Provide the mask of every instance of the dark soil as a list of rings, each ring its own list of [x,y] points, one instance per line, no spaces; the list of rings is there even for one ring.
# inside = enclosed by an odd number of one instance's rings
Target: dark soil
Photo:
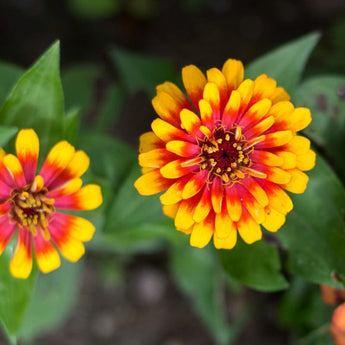
[[[332,22],[345,11],[345,3],[340,0],[317,1],[309,0],[300,1],[276,0],[249,1],[205,0],[205,6],[197,10],[183,9],[183,0],[152,1],[156,4],[156,14],[144,19],[135,16],[125,9],[111,18],[94,21],[78,18],[68,11],[67,1],[39,0],[14,0],[0,3],[0,59],[28,67],[58,37],[62,42],[62,67],[81,62],[94,62],[109,66],[107,52],[110,45],[116,44],[138,52],[170,58],[175,62],[178,69],[186,64],[193,63],[203,68],[221,65],[229,57],[240,58],[246,63],[277,45],[316,29],[327,30]],[[57,329],[47,334],[42,334],[34,343],[38,345],[100,345],[104,344],[125,345],[215,345],[204,325],[194,313],[190,300],[178,291],[166,266],[166,256],[160,255],[153,260],[152,255],[134,257],[125,272],[125,279],[115,286],[107,287],[99,281],[94,256],[87,256],[80,297],[70,318]],[[274,302],[277,296],[255,293],[247,290],[242,298],[260,306],[237,341],[236,345],[269,344],[288,344],[288,335],[275,324]],[[136,144],[138,135],[149,128],[150,121],[154,116],[149,100],[141,93],[127,100],[116,134],[132,144]],[[230,316],[232,304],[242,304],[240,300],[229,304]],[[109,69],[110,76],[116,78],[114,71]]]

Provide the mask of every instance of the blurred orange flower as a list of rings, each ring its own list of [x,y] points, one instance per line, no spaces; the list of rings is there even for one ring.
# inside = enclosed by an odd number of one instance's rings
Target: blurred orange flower
[[[330,331],[334,338],[335,344],[338,345],[345,345],[345,303],[343,303],[336,308],[333,314],[332,321],[330,328]]]
[[[324,302],[331,305],[343,302],[345,302],[345,289],[341,289],[335,288],[331,286],[325,285],[320,285],[321,293],[321,297]]]
[[[293,207],[293,203],[284,189],[294,193],[304,193],[309,179],[303,171],[312,169],[315,164],[315,154],[310,148],[310,140],[297,134],[311,122],[311,112],[306,108],[297,108],[289,101],[290,97],[282,87],[277,87],[276,81],[263,74],[257,77],[254,81],[249,79],[243,80],[245,70],[241,61],[228,59],[222,69],[212,68],[208,70],[206,76],[194,65],[183,67],[182,74],[186,95],[172,82],[165,82],[157,87],[157,94],[152,101],[154,109],[160,117],[152,122],[152,132],[147,132],[140,137],[139,160],[143,175],[136,180],[135,187],[141,195],[151,195],[167,190],[160,198],[165,214],[175,219],[175,228],[190,235],[190,245],[198,247],[205,247],[212,238],[215,248],[231,249],[235,246],[238,232],[246,243],[250,244],[262,238],[261,225],[269,231],[275,232],[284,224],[286,215]]]

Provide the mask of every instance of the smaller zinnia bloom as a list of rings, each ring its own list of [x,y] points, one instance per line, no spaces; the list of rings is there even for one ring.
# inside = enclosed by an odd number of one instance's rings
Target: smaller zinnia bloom
[[[310,148],[310,141],[297,133],[311,123],[311,114],[308,108],[295,108],[285,90],[277,85],[276,81],[266,75],[260,75],[254,80],[244,79],[244,66],[239,60],[228,59],[221,70],[212,67],[205,74],[194,65],[183,67],[182,76],[186,94],[170,81],[157,86],[157,94],[151,103],[160,118],[153,120],[150,131],[140,136],[139,159],[143,175],[136,180],[135,187],[141,195],[150,195],[166,191],[160,197],[164,213],[174,219],[176,229],[190,235],[190,245],[198,247],[205,247],[212,238],[216,248],[230,249],[234,247],[239,234],[246,243],[250,244],[262,238],[261,226],[272,232],[276,231],[284,224],[286,215],[294,206],[286,190],[293,193],[304,193],[309,177],[303,172],[312,169],[315,164],[315,153]]]
[[[345,289],[334,288],[334,287],[326,285],[320,285],[321,293],[321,297],[324,303],[331,305],[340,303],[345,302]]]
[[[16,156],[12,154],[6,154],[2,149],[0,163],[0,255],[4,251],[10,240],[17,234],[16,244],[10,264],[10,272],[15,277],[24,279],[28,277],[32,270],[34,252],[39,269],[44,273],[52,271],[60,266],[60,258],[56,247],[67,260],[75,262],[86,252],[83,243],[90,240],[94,234],[95,228],[88,220],[77,216],[63,213],[57,210],[92,210],[101,205],[102,201],[101,189],[98,185],[90,184],[82,187],[81,177],[89,167],[89,157],[82,151],[76,151],[74,147],[66,141],[59,142],[50,150],[38,174],[36,173],[39,153],[39,138],[33,129],[23,129],[18,133],[15,144]]]
[[[336,308],[333,314],[332,321],[330,328],[330,331],[333,336],[335,344],[338,345],[345,345],[345,303],[343,303]]]

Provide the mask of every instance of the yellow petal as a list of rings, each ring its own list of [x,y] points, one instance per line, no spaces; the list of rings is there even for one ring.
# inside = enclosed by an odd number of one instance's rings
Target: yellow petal
[[[285,170],[287,169],[291,169],[296,167],[296,156],[294,153],[286,151],[280,151],[275,153],[283,160],[283,164],[280,167]]]
[[[164,83],[157,86],[156,89],[157,93],[162,92],[164,92],[168,94],[173,98],[181,105],[183,105],[187,103],[187,99],[183,92],[181,91],[179,87],[177,87],[174,83],[168,82],[164,82]]]
[[[261,224],[265,227],[265,229],[271,232],[275,232],[281,228],[281,227],[285,222],[285,216],[277,211],[270,207],[268,207],[268,208],[265,221]]]
[[[170,181],[164,178],[163,178],[158,169],[156,169],[152,171],[141,176],[135,181],[134,185],[140,195],[152,195],[160,192],[170,187],[171,183]]]
[[[206,246],[210,241],[212,237],[213,233],[213,222],[208,219],[206,219],[206,220],[200,223],[195,224],[193,228],[193,230],[190,237],[190,245],[194,247],[202,248]]]
[[[316,153],[312,150],[310,150],[306,153],[301,155],[297,155],[296,160],[296,167],[301,170],[303,171],[307,171],[312,169],[315,165],[316,157]]]
[[[298,155],[306,154],[310,149],[310,140],[302,136],[297,136],[299,135],[295,136],[285,145],[286,150],[290,151]]]
[[[207,81],[204,75],[199,68],[198,68],[194,65],[188,65],[182,69],[182,75],[183,83],[188,94],[194,105],[197,106],[199,101],[202,97],[203,90],[205,85]]]
[[[286,91],[285,89],[281,87],[277,87],[273,93],[270,98],[273,104],[275,104],[282,101],[289,101],[291,97],[290,96]]]
[[[154,132],[146,132],[139,137],[139,152],[142,153],[150,151],[154,149],[160,148],[164,146],[164,142],[159,139]]]
[[[172,96],[165,92],[160,92],[153,98],[152,103],[153,107],[158,115],[165,121],[166,121],[175,125],[179,125],[179,114],[181,110],[181,106]]]
[[[223,73],[227,82],[229,89],[237,89],[243,80],[244,76],[244,68],[242,62],[238,60],[232,59],[228,59],[224,64],[222,69],[222,73]]]
[[[187,229],[194,225],[193,215],[196,205],[195,200],[191,199],[187,199],[189,200],[185,200],[181,201],[180,205],[175,218],[175,224],[176,228],[181,229]]]
[[[260,225],[256,222],[254,220],[248,213],[244,213],[246,214],[243,214],[240,220],[237,224],[238,230],[241,237],[247,244],[251,244],[259,240],[261,240],[262,236],[262,233]]]
[[[168,216],[170,218],[174,219],[176,216],[180,203],[175,203],[177,204],[167,205],[163,205],[163,207],[162,207],[164,215]]]
[[[232,249],[235,245],[237,241],[237,230],[234,228],[226,238],[219,238],[216,233],[215,235],[214,233],[213,242],[216,249]]]
[[[307,186],[308,181],[309,179],[307,175],[301,171],[297,169],[291,169],[293,170],[289,170],[291,177],[290,181],[282,186],[284,188],[289,191],[293,193],[300,194],[304,192]]]

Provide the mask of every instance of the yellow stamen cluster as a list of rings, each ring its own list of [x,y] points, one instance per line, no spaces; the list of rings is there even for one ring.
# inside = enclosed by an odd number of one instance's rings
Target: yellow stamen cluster
[[[200,165],[202,169],[208,169],[210,173],[220,177],[225,184],[236,181],[240,178],[244,178],[245,174],[241,171],[241,167],[248,167],[252,164],[249,156],[253,149],[249,150],[246,146],[246,142],[239,126],[237,126],[229,131],[225,131],[222,127],[216,128],[213,134],[212,138],[207,137],[200,143],[201,147],[201,153],[202,161]]]
[[[43,188],[38,191],[35,182],[31,185],[24,186],[21,191],[14,190],[11,200],[13,205],[11,215],[12,219],[18,223],[20,227],[25,227],[36,237],[38,228],[40,230],[45,240],[50,240],[50,234],[47,228],[50,216],[55,211],[54,204],[55,200],[45,196],[47,189]]]

